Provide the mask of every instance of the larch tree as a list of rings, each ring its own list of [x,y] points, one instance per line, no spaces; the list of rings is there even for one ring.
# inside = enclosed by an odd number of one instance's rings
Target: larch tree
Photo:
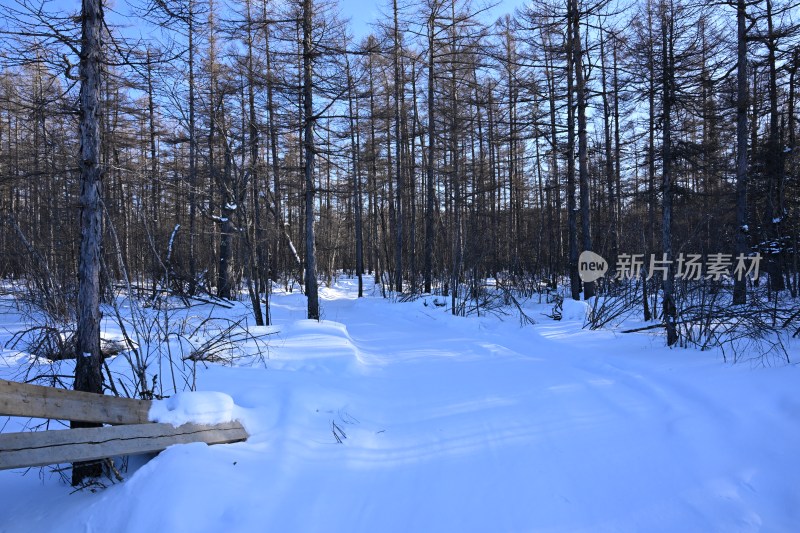
[[[313,5],[312,0],[303,0],[302,9],[302,51],[303,81],[302,100],[303,104],[304,188],[305,232],[305,291],[307,299],[307,319],[319,320],[320,316],[315,248],[315,213],[314,206],[316,190],[316,185],[314,172],[315,158],[315,151],[314,128],[316,121],[314,113],[313,100],[314,50],[312,38],[313,20]]]
[[[737,14],[737,90],[736,109],[737,113],[736,132],[737,145],[736,154],[736,256],[743,256],[748,254],[749,250],[748,236],[749,232],[747,210],[748,149],[748,121],[747,117],[748,103],[747,47],[747,16],[745,0],[737,0],[736,8]],[[746,280],[744,276],[738,276],[734,281],[733,304],[746,304]]]
[[[102,359],[100,340],[100,286],[102,227],[100,115],[102,111],[100,90],[103,72],[103,49],[104,13],[102,0],[83,0],[81,13],[80,82],[79,112],[80,118],[80,152],[79,161],[81,190],[80,197],[81,213],[80,217],[81,233],[78,274],[77,324],[75,338],[76,343],[75,390],[103,394]],[[101,463],[75,463],[72,472],[72,483],[77,486],[89,478],[99,476],[102,472]],[[72,422],[71,427],[87,427],[86,423]]]

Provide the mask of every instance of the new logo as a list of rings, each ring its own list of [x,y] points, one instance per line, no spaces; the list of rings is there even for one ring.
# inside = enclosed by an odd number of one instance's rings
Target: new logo
[[[593,282],[602,277],[608,270],[608,262],[600,255],[590,251],[583,251],[579,257],[579,277],[584,282]]]

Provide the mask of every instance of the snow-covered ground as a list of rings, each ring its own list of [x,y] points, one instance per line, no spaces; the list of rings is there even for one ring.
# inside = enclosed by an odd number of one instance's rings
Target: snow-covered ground
[[[515,317],[454,318],[429,298],[407,303],[390,303],[376,295],[357,300],[352,279],[322,290],[323,322],[304,321],[305,299],[299,294],[275,294],[272,308],[277,334],[270,338],[267,365],[209,366],[198,374],[198,389],[226,393],[251,436],[247,442],[209,447],[203,444],[174,446],[127,475],[127,480],[99,492],[75,492],[48,469],[0,472],[0,531],[122,531],[439,532],[606,531],[731,532],[735,531],[796,532],[800,524],[800,369],[796,365],[725,364],[715,352],[665,348],[660,336],[583,330],[578,304],[569,304],[560,323],[542,316],[550,307],[531,304],[529,313],[539,324],[522,328]],[[0,376],[14,375],[23,359],[6,350]],[[15,318],[7,312],[2,321],[13,330]],[[800,348],[790,347],[792,360],[800,360]],[[243,304],[226,314],[247,313]]]

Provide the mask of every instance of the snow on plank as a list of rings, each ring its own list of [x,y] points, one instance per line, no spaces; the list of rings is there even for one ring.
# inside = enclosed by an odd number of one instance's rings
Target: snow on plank
[[[109,457],[158,452],[174,444],[201,442],[208,444],[221,444],[245,441],[249,435],[238,421],[212,425],[186,424],[177,427],[164,423],[151,423],[51,431],[0,434],[0,470],[32,466],[42,466],[51,464],[98,460]]]

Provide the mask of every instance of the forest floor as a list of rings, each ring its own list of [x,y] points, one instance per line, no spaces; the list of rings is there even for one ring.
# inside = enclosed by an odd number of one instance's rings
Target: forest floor
[[[386,532],[659,531],[672,532],[795,531],[800,521],[800,368],[796,364],[724,363],[719,352],[664,348],[664,337],[651,332],[630,334],[582,329],[582,304],[568,302],[561,322],[545,317],[551,306],[531,302],[526,309],[538,324],[522,327],[516,317],[453,317],[429,297],[406,303],[388,302],[369,286],[368,297],[356,299],[353,279],[344,279],[321,291],[323,322],[305,321],[305,299],[301,294],[274,294],[268,352],[265,361],[243,359],[233,366],[211,364],[198,370],[198,390],[227,392],[250,435],[248,442],[213,446],[198,444],[174,446],[147,462],[131,460],[125,480],[103,490],[74,492],[51,468],[0,472],[0,531],[339,532]],[[17,377],[28,357],[7,349],[0,353],[0,377]],[[22,320],[10,311],[0,314],[0,341],[6,342]],[[220,312],[232,317],[248,313],[244,303]],[[790,346],[791,361],[800,360],[800,344]],[[2,431],[14,431],[21,422],[11,418]]]

